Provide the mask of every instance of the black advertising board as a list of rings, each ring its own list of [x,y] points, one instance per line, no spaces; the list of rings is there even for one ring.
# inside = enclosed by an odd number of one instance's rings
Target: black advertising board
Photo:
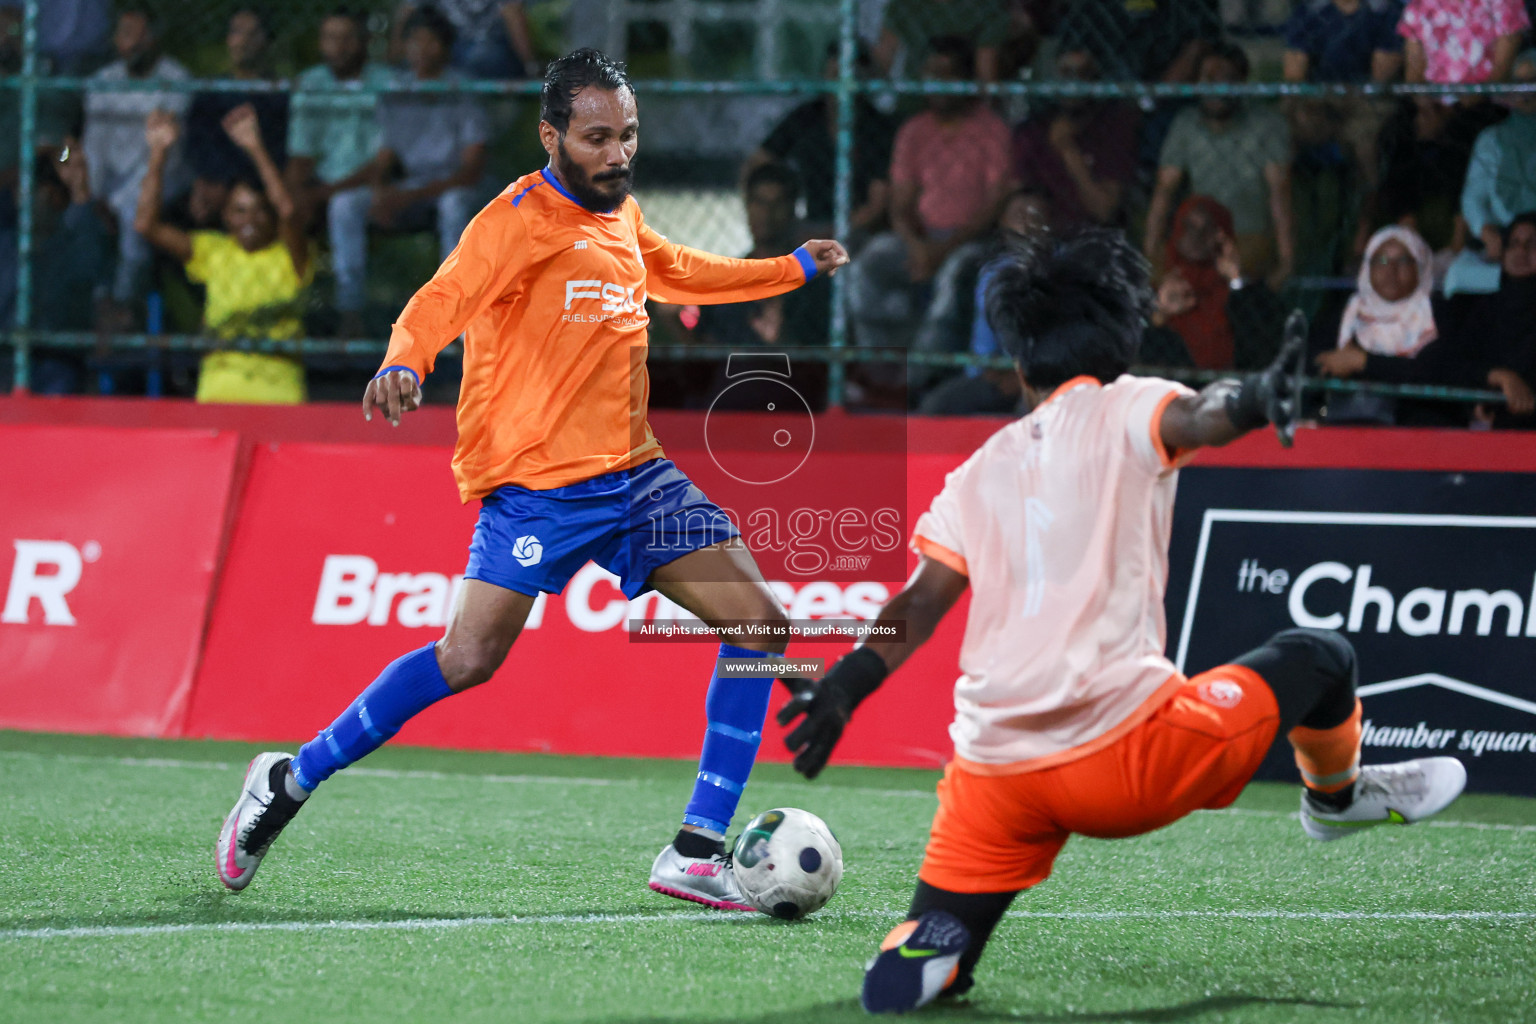
[[[1193,469],[1181,473],[1171,552],[1168,596],[1169,656],[1189,675],[1231,660],[1281,629],[1300,625],[1339,630],[1357,647],[1365,721],[1363,762],[1384,763],[1440,754],[1454,755],[1467,764],[1470,790],[1536,795],[1536,474],[1415,472],[1345,469]],[[1295,780],[1288,747],[1281,736],[1258,776]]]

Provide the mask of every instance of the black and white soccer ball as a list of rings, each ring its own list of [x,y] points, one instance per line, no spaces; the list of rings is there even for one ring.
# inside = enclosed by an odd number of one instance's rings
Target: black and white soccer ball
[[[763,812],[751,821],[736,841],[733,856],[736,880],[746,900],[758,909],[778,918],[795,919],[809,915],[824,906],[836,891],[842,876],[843,867],[841,847],[822,818],[797,808],[777,808]]]

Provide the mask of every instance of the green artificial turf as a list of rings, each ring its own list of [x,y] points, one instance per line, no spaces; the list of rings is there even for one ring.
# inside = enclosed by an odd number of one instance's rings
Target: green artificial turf
[[[758,767],[742,811],[792,804],[826,817],[844,845],[843,889],[824,911],[801,923],[701,909],[653,894],[645,886],[650,861],[669,837],[690,788],[691,764],[385,749],[329,782],[280,839],[248,891],[227,894],[214,877],[212,844],[254,747],[228,744],[0,734],[0,1021],[230,1020],[340,1024],[355,1021],[747,1021],[759,1024],[865,1020],[855,1002],[864,960],[904,911],[933,808],[934,772],[834,768],[809,785],[778,764]],[[1295,819],[1293,787],[1252,786],[1233,811],[1200,813],[1154,835],[1114,842],[1073,839],[1049,881],[1020,899],[993,939],[968,1002],[921,1013],[925,1021],[1475,1022],[1536,1020],[1536,801],[1466,796],[1434,825],[1380,830],[1326,846],[1305,840]]]

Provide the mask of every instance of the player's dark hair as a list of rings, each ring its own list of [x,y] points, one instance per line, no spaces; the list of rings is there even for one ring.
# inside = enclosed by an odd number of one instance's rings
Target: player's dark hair
[[[236,16],[247,15],[255,20],[264,37],[269,43],[273,38],[270,22],[266,13],[259,8],[247,4],[236,7],[230,14],[226,24],[231,24]]]
[[[344,4],[331,7],[321,20],[341,19],[352,22],[361,34],[365,35],[368,33],[367,14],[362,10]]]
[[[1240,80],[1247,80],[1250,72],[1250,60],[1245,50],[1239,45],[1227,39],[1221,39],[1211,43],[1204,60],[1220,59],[1228,62],[1234,66]]]
[[[135,16],[143,19],[151,35],[158,39],[163,35],[163,21],[158,14],[147,5],[139,3],[128,3],[130,4],[119,5],[116,10],[116,18],[120,19],[125,16]]]
[[[1506,247],[1509,243],[1517,226],[1526,225],[1536,226],[1536,210],[1529,210],[1516,215],[1502,231],[1502,242]]]
[[[249,190],[255,194],[275,223],[277,219],[277,213],[275,205],[261,181],[257,178],[246,174],[238,176],[229,182],[224,202],[227,204],[232,198],[236,189],[244,188]]]
[[[574,98],[585,88],[594,87],[607,91],[633,88],[624,64],[613,60],[601,51],[584,46],[550,62],[546,69],[541,97],[541,120],[553,126],[563,137],[569,126]]]
[[[52,156],[48,154],[37,154],[34,159],[34,188],[40,191],[45,189],[65,191],[67,195],[67,188],[58,170],[58,161]]]
[[[932,39],[929,44],[930,53],[943,56],[949,59],[954,66],[957,74],[961,79],[969,79],[975,76],[975,45],[964,36],[946,35]]]
[[[1108,383],[1127,370],[1138,352],[1144,320],[1150,309],[1149,264],[1120,231],[1104,228],[1087,228],[1064,237],[1031,240],[1007,246],[993,264],[985,295],[985,314],[999,341],[1032,388],[1049,390],[1081,374]]]
[[[425,29],[437,36],[445,49],[451,49],[456,39],[457,33],[453,24],[444,13],[434,6],[426,5],[418,8],[408,17],[403,26],[402,35],[408,36],[417,29]]]
[[[784,189],[787,202],[797,203],[800,197],[801,185],[799,176],[792,167],[782,162],[772,161],[754,168],[748,175],[744,184],[744,192],[749,197],[754,189],[763,184],[777,185]]]

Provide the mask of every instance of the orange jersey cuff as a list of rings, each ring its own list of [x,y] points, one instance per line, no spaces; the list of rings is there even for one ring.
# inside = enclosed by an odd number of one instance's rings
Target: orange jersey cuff
[[[1198,449],[1171,449],[1163,442],[1160,431],[1162,419],[1169,405],[1178,395],[1178,391],[1169,391],[1159,402],[1154,411],[1150,424],[1150,438],[1152,446],[1165,470],[1178,468],[1188,463]]]
[[[957,572],[969,576],[967,563],[963,556],[921,535],[914,535],[913,545],[919,553],[943,564]]]
[[[381,372],[386,367],[407,367],[416,373],[419,382],[431,372],[433,360],[421,357],[410,330],[397,322],[392,328],[389,346],[380,368]]]

